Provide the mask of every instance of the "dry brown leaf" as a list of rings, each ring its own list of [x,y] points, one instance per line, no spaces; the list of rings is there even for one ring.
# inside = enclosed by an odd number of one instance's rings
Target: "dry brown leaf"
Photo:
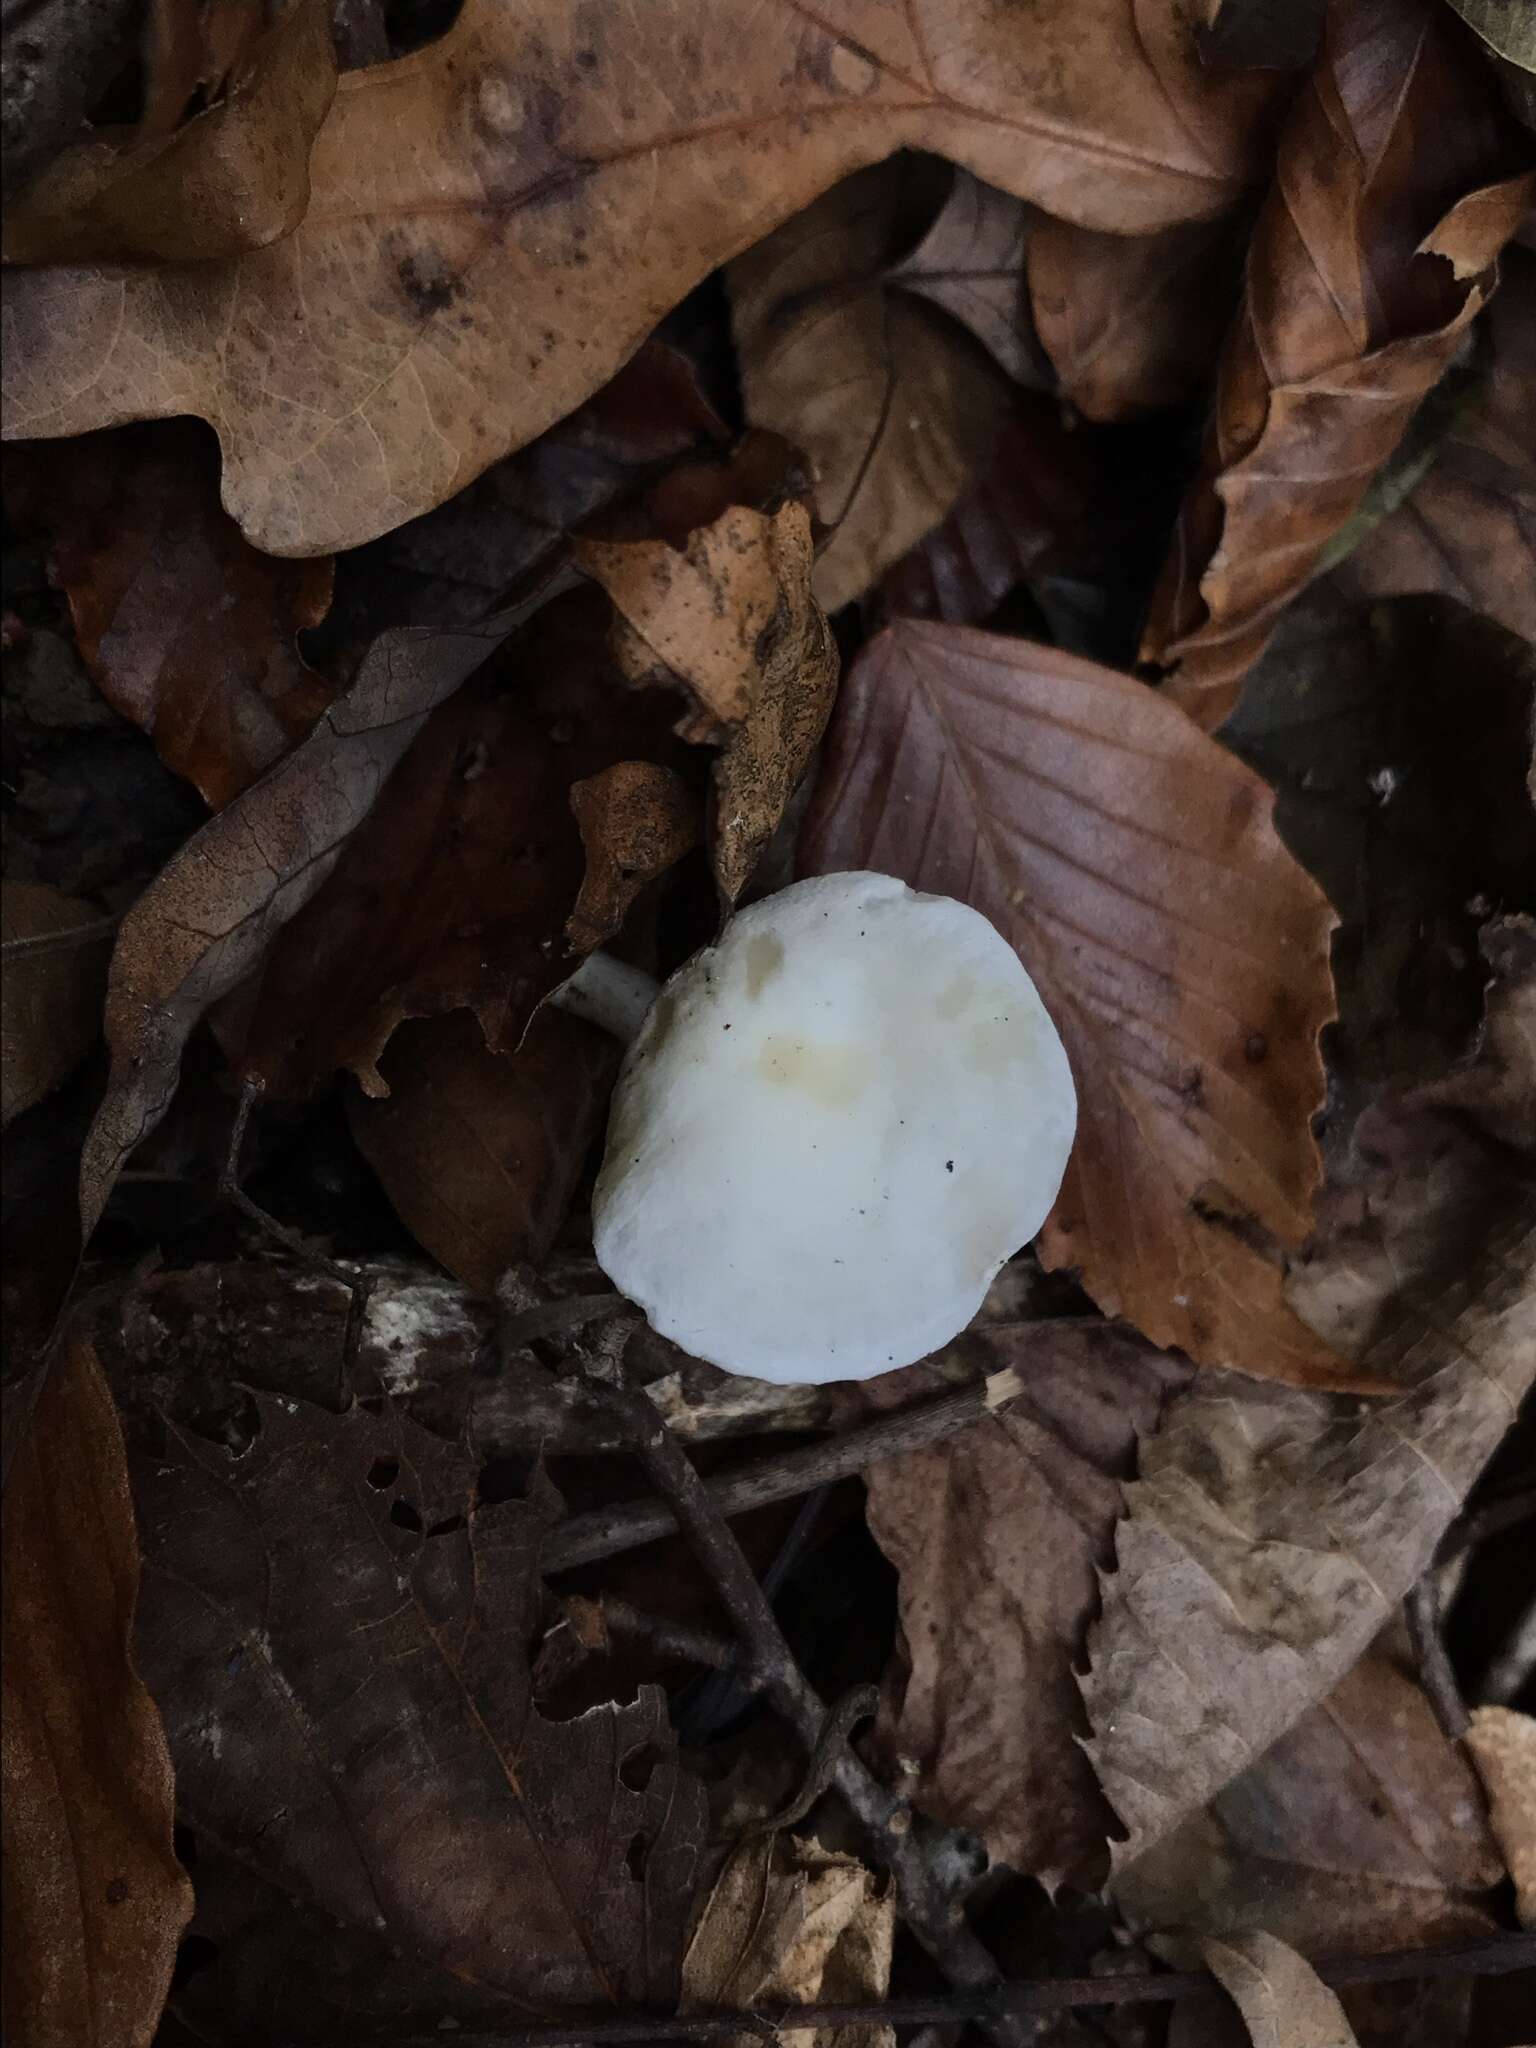
[[[1347,596],[1378,598],[1418,592],[1448,594],[1536,643],[1536,465],[1529,425],[1531,395],[1536,389],[1536,254],[1512,245],[1501,258],[1501,281],[1482,322],[1491,356],[1487,382],[1440,449],[1430,470],[1405,502],[1373,528],[1332,573],[1329,585]]]
[[[1536,1928],[1536,1718],[1500,1705],[1474,1708],[1465,1740],[1485,1789],[1490,1807],[1490,1824],[1515,1885],[1517,1910],[1522,1927]]]
[[[201,1017],[258,965],[283,927],[320,888],[436,704],[442,703],[499,644],[507,625],[495,617],[477,631],[445,635],[402,629],[380,635],[351,686],[333,702],[310,737],[192,837],[133,905],[120,927],[109,979],[105,1031],[113,1062],[107,1090],[86,1142],[79,1176],[82,1241],[89,1238],[125,1159],[161,1119],[177,1087],[183,1046]]]
[[[3,246],[6,263],[37,264],[157,260],[191,262],[239,258],[294,232],[310,200],[310,152],[334,97],[337,79],[328,0],[295,0],[244,55],[218,102],[167,137],[92,139],[64,153],[6,214]]]
[[[695,700],[697,716],[683,727],[690,738],[722,738],[708,838],[716,880],[725,904],[733,904],[782,818],[826,725],[838,681],[837,649],[824,614],[813,595],[810,520],[804,506],[792,501],[770,514],[733,504],[676,549],[663,540],[621,543],[578,540],[576,560],[607,589],[620,616],[614,643],[621,666],[633,680],[655,680],[658,668],[683,685]]]
[[[932,300],[967,327],[1014,380],[1027,385],[1046,386],[1051,382],[1050,366],[1032,326],[1023,270],[1036,212],[1022,201],[957,168],[945,203],[918,246],[887,272],[887,283]]]
[[[403,61],[345,75],[311,154],[311,205],[293,235],[243,256],[143,274],[84,266],[16,275],[7,298],[8,433],[52,437],[141,417],[190,412],[216,422],[224,450],[226,504],[255,544],[280,555],[348,548],[441,502],[509,449],[527,443],[598,388],[694,284],[849,173],[904,146],[940,152],[997,186],[1089,225],[1135,232],[1220,213],[1261,173],[1267,144],[1256,115],[1274,95],[1273,79],[1205,74],[1183,22],[1135,0],[1091,0],[1041,16],[964,0],[861,0],[830,21],[786,0],[744,14],[710,0],[655,0],[637,15],[540,0],[515,8],[471,0],[447,35]]]
[[[1454,1245],[1449,1279],[1416,1285],[1392,1309],[1363,1362],[1399,1376],[1412,1391],[1362,1413],[1349,1402],[1256,1385],[1241,1376],[1210,1376],[1171,1404],[1163,1429],[1147,1448],[1117,1536],[1117,1570],[1105,1583],[1104,1615],[1091,1632],[1092,1669],[1082,1684],[1094,1733],[1089,1749],[1104,1790],[1129,1834],[1113,1851],[1117,1871],[1167,1835],[1248,1767],[1351,1667],[1428,1565],[1438,1542],[1536,1375],[1536,1222],[1517,1213],[1486,1231],[1482,1257]]]
[[[6,1125],[65,1081],[100,1034],[109,931],[89,943],[8,959],[0,982],[0,1123]],[[5,943],[71,932],[103,924],[99,909],[46,886],[7,880],[0,884],[0,935]]]
[[[535,1020],[521,1046],[503,1055],[488,1050],[478,1022],[465,1011],[406,1024],[395,1034],[381,1064],[389,1092],[382,1100],[349,1091],[348,1122],[361,1152],[378,1175],[395,1210],[424,1249],[471,1289],[489,1297],[499,1276],[515,1263],[543,1262],[563,1221],[589,1146],[597,1132],[616,1064],[616,1048],[604,1034],[558,1011],[544,1010]]]
[[[138,1548],[117,1413],[90,1348],[78,1342],[54,1364],[16,1458],[4,1504],[3,1665],[4,2004],[9,2037],[32,2048],[145,2048],[159,2018],[182,1930],[192,1910],[192,1889],[172,1850],[173,1780],[161,1719],[129,1656],[129,1637],[139,1580]]]
[[[824,2002],[877,2003],[888,1994],[895,1920],[895,1893],[853,1857],[827,1850],[818,1841],[772,1831],[747,1839],[730,1854],[700,1914],[684,1959],[682,2012]],[[815,2048],[894,2048],[893,2029],[824,2027],[804,2036]],[[734,2048],[758,2041],[756,2032],[734,2037]]]
[[[1207,1968],[1214,1974],[1240,2010],[1253,2048],[1359,2048],[1337,1996],[1295,1950],[1265,1931],[1251,1931],[1220,1937],[1205,1935],[1165,1935],[1152,1942],[1157,1953],[1176,1968]]]
[[[1137,236],[1109,234],[1043,215],[1034,225],[1028,247],[1028,291],[1038,338],[1055,372],[1061,394],[1090,420],[1116,421],[1187,402],[1205,390],[1237,302],[1241,243],[1231,221],[1200,222]]]
[[[953,1441],[877,1463],[866,1473],[870,1530],[900,1575],[900,1632],[895,1662],[888,1676],[877,1740],[924,1812],[980,1836],[993,1859],[1054,1887],[1066,1881],[1088,1891],[1102,1882],[1109,1815],[1077,1736],[1086,1729],[1074,1674],[1098,1600],[1097,1572],[1113,1557],[1113,1532],[1140,1435],[1151,1432],[1166,1394],[1186,1382],[1189,1370],[1123,1330],[1089,1321],[1059,1324],[1045,1345],[1038,1324],[1000,1325],[961,1339],[954,1349],[981,1372],[1000,1372],[1021,1357],[1014,1338],[1027,1332],[1016,1399]]]
[[[1078,1086],[1079,1133],[1062,1192],[1039,1240],[1046,1264],[1076,1267],[1101,1307],[1198,1361],[1311,1384],[1349,1383],[1348,1368],[1285,1308],[1275,1239],[1298,1243],[1308,1232],[1318,1161],[1307,1124],[1324,1087],[1316,1034],[1332,1012],[1328,904],[1277,840],[1264,786],[1165,699],[1129,678],[1050,648],[958,628],[900,622],[867,647],[844,684],[802,845],[808,873],[869,866],[976,905],[1016,947],[1063,1035]]]
[[[297,563],[279,561],[252,548],[219,505],[216,444],[201,425],[177,421],[86,437],[60,448],[19,448],[7,464],[6,499],[14,517],[50,532],[53,574],[68,596],[80,655],[108,703],[152,735],[162,760],[190,780],[215,810],[230,800],[307,733],[335,693],[332,685],[299,657],[294,635],[322,620],[330,603],[333,566],[329,558]]]
[[[334,1977],[321,2015],[335,2041],[350,1988],[371,1999],[363,1970],[398,1981],[400,1951],[438,2003],[439,2017],[485,2019],[491,1993],[533,2018],[589,2013],[608,2004],[669,2006],[677,1994],[684,1925],[705,1809],[701,1788],[679,1768],[664,1697],[654,1688],[563,1723],[544,1719],[530,1699],[529,1654],[543,1603],[538,1546],[561,1504],[541,1477],[526,1500],[479,1501],[476,1455],[390,1412],[329,1414],[306,1403],[257,1398],[258,1435],[240,1457],[171,1428],[131,1460],[145,1561],[135,1649],[165,1718],[184,1823],[262,1882],[285,1908],[293,1972],[275,1969],[261,2003],[262,2022],[277,2038],[314,2037],[314,2014],[289,2028],[287,2002],[303,2003],[305,1952],[352,1951],[356,1984]]]
[[[1174,669],[1169,691],[1209,727],[1222,721],[1285,603],[1301,588],[1324,545],[1351,515],[1495,285],[1497,258],[1532,195],[1527,148],[1498,103],[1495,84],[1437,0],[1345,0],[1329,12],[1323,52],[1282,133],[1276,184],[1249,249],[1241,309],[1223,352],[1217,409],[1199,476],[1187,495],[1143,642],[1143,658]]]
[[[617,934],[637,894],[698,844],[701,834],[698,798],[674,769],[651,762],[625,761],[572,785],[570,804],[581,832],[585,864],[580,894],[566,926],[567,950],[584,954]]]
[[[985,464],[1008,414],[1013,385],[994,360],[952,319],[913,293],[885,287],[881,275],[907,239],[907,225],[932,183],[933,167],[898,161],[858,173],[736,260],[726,276],[748,417],[803,447],[816,475],[819,518],[830,529],[819,546],[813,585],[818,599],[829,612],[858,596],[947,513]]]
[[[142,0],[23,0],[7,0],[2,20],[5,33],[4,90],[0,97],[0,176],[7,206],[58,152],[77,137],[84,122],[126,64],[133,60],[142,25]]]

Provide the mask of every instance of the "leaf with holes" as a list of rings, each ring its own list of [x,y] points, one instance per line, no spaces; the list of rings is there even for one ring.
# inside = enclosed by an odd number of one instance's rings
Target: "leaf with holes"
[[[1048,1265],[1076,1267],[1105,1311],[1128,1316],[1157,1344],[1272,1378],[1337,1385],[1349,1370],[1284,1307],[1279,1245],[1306,1236],[1319,1163],[1308,1125],[1324,1091],[1317,1035],[1332,1013],[1329,905],[1277,839],[1264,785],[1162,697],[1127,677],[1049,648],[966,629],[902,622],[870,644],[841,692],[802,848],[807,872],[870,867],[972,903],[1015,945],[1063,1035],[1078,1086],[1080,1127],[1061,1193],[1039,1241]]]

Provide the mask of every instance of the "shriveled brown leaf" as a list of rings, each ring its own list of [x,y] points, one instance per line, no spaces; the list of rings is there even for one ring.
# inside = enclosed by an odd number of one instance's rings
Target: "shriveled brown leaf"
[[[1501,282],[1482,321],[1490,358],[1487,380],[1464,407],[1429,470],[1405,502],[1374,526],[1331,574],[1330,586],[1349,596],[1376,598],[1423,592],[1448,595],[1536,642],[1536,461],[1529,426],[1531,395],[1536,389],[1536,254],[1511,246],[1501,260]]]
[[[633,901],[642,888],[668,870],[701,839],[701,826],[698,799],[676,770],[657,763],[625,761],[572,785],[569,799],[581,833],[585,864],[580,894],[566,926],[566,944],[572,952],[588,952],[618,932]]]
[[[328,558],[298,563],[280,561],[249,546],[218,502],[217,447],[204,429],[187,421],[84,437],[59,448],[17,449],[8,465],[6,501],[17,518],[49,531],[54,574],[69,598],[78,647],[90,674],[113,707],[151,734],[165,764],[192,781],[213,809],[229,801],[308,732],[335,692],[327,680],[304,664],[294,641],[297,630],[319,624],[331,602],[332,564]]]
[[[575,1019],[547,1009],[536,1018],[521,1046],[503,1055],[489,1051],[477,1020],[464,1011],[405,1025],[395,1034],[381,1064],[389,1094],[381,1100],[350,1092],[347,1119],[360,1149],[381,1180],[396,1211],[422,1246],[475,1292],[490,1296],[500,1275],[515,1263],[542,1262],[565,1215],[588,1148],[596,1134],[617,1058],[611,1039]]]
[[[16,1461],[4,1504],[3,1667],[4,2001],[8,2035],[29,2048],[144,2048],[159,2018],[182,1930],[192,1910],[192,1889],[173,1852],[174,1784],[160,1717],[129,1656],[129,1637],[139,1580],[138,1549],[117,1412],[88,1344],[76,1343],[55,1363]]]
[[[746,1840],[730,1854],[699,1916],[684,1960],[681,2011],[826,2002],[873,2003],[888,1995],[895,1917],[894,1890],[851,1856],[826,1849],[815,1838],[803,1839],[774,1830]],[[827,2027],[805,2036],[817,2048],[894,2048],[893,2029]],[[759,2039],[751,2032],[734,2038],[738,2046]]]
[[[168,136],[96,138],[65,152],[6,214],[3,243],[6,262],[32,264],[166,260],[184,263],[238,258],[294,232],[310,200],[310,152],[335,95],[337,74],[328,0],[294,0],[245,54],[217,103]]]
[[[824,535],[816,561],[814,590],[829,612],[858,596],[947,513],[985,464],[1008,413],[1012,383],[979,343],[921,295],[885,286],[882,274],[909,237],[913,212],[931,187],[933,167],[898,161],[858,173],[736,260],[727,275],[745,402],[750,419],[796,441],[812,462]]]
[[[934,301],[967,327],[1014,380],[1027,385],[1047,385],[1051,370],[1032,325],[1024,277],[1025,260],[1036,215],[1023,201],[957,168],[946,201],[918,246],[887,272],[887,282]]]
[[[87,943],[6,959],[0,986],[0,1123],[6,1124],[63,1083],[100,1034],[109,930]],[[6,943],[82,931],[103,922],[99,909],[43,885],[6,880],[0,886],[0,935]]]
[[[1169,691],[1208,726],[1221,722],[1286,602],[1300,589],[1324,545],[1351,514],[1496,284],[1496,261],[1532,194],[1527,147],[1498,102],[1494,83],[1436,0],[1347,0],[1329,13],[1323,52],[1280,137],[1277,182],[1249,249],[1241,308],[1222,355],[1218,403],[1201,470],[1185,502],[1144,638],[1143,658],[1174,670]]]
[[[1294,1949],[1267,1932],[1256,1930],[1225,1935],[1165,1935],[1153,1942],[1158,1953],[1177,1968],[1208,1968],[1240,2009],[1253,2048],[1359,2048],[1337,1995]]]
[[[1157,1344],[1268,1377],[1329,1385],[1349,1381],[1349,1370],[1285,1308],[1274,1241],[1305,1237],[1318,1164],[1307,1121],[1323,1095],[1317,1033],[1332,1011],[1328,904],[1276,838],[1263,785],[1163,698],[1127,677],[1045,647],[962,629],[901,622],[865,649],[843,687],[802,847],[807,872],[870,866],[975,904],[1016,947],[1062,1033],[1077,1080],[1080,1126],[1063,1189],[1039,1242],[1047,1265],[1076,1267],[1105,1312],[1127,1317]]]
[[[668,728],[676,703],[670,692],[625,690],[606,649],[607,605],[598,592],[582,589],[543,607],[492,666],[432,714],[331,872],[268,950],[258,973],[221,1008],[215,1024],[230,1060],[276,1094],[301,1096],[335,1070],[350,1067],[370,1094],[385,1092],[377,1063],[398,1023],[472,1009],[493,1052],[515,1049],[541,1000],[571,972],[561,938],[579,890],[583,864],[580,831],[568,805],[570,784],[622,759],[677,750]]]
[[[446,35],[408,60],[347,75],[313,148],[310,208],[294,233],[265,250],[148,275],[84,266],[17,277],[7,307],[8,432],[52,437],[147,416],[190,411],[216,421],[224,447],[226,502],[252,540],[275,554],[318,553],[353,545],[437,504],[510,449],[528,442],[596,390],[695,283],[851,172],[904,146],[940,152],[997,186],[1086,224],[1135,232],[1220,213],[1260,171],[1266,146],[1255,116],[1275,90],[1260,74],[1220,79],[1203,72],[1182,22],[1128,0],[1094,0],[1040,17],[963,0],[867,0],[846,32],[782,0],[745,15],[707,0],[654,0],[639,14],[587,13],[572,0],[539,0],[518,9],[472,0]]]
[[[560,1503],[542,1479],[526,1501],[478,1502],[476,1458],[397,1417],[353,1407],[343,1414],[261,1398],[258,1437],[240,1458],[175,1431],[132,1462],[146,1560],[136,1650],[165,1717],[184,1819],[300,1911],[289,1946],[341,1941],[387,1978],[401,1950],[440,1998],[440,2017],[479,2009],[494,1991],[534,2018],[619,2004],[665,2005],[677,1995],[683,1932],[705,1802],[681,1767],[658,1691],[561,1723],[545,1720],[529,1698],[529,1651],[540,1613],[539,1541]],[[274,1982],[263,2020],[287,1994]]]
[[[1077,1736],[1086,1730],[1074,1674],[1098,1600],[1097,1572],[1113,1558],[1113,1533],[1140,1434],[1151,1432],[1166,1394],[1186,1382],[1189,1369],[1113,1325],[1058,1323],[1047,1347],[1036,1324],[999,1325],[962,1339],[954,1349],[984,1373],[1004,1371],[1019,1360],[1018,1391],[1005,1410],[944,1444],[876,1463],[867,1473],[869,1527],[900,1575],[900,1634],[877,1733],[887,1758],[902,1758],[913,1798],[927,1814],[980,1836],[993,1859],[1055,1886],[1065,1881],[1090,1891],[1102,1880],[1109,1815]],[[1013,1340],[1030,1332],[1023,1354]]]
[[[1231,221],[1200,222],[1135,236],[1106,233],[1042,215],[1031,232],[1028,251],[1028,290],[1036,332],[1055,372],[1061,394],[1090,420],[1115,421],[1189,401],[1206,388],[1237,302],[1241,243]]]
[[[778,825],[826,725],[838,679],[837,651],[825,615],[813,595],[810,520],[803,505],[790,501],[771,514],[732,504],[711,523],[690,533],[681,550],[659,540],[625,543],[578,540],[575,559],[607,589],[620,616],[615,647],[622,667],[635,680],[654,680],[657,670],[682,684],[694,699],[698,715],[683,728],[693,738],[722,738],[708,839],[716,879],[725,903],[733,904]]]
[[[251,973],[284,926],[320,888],[431,712],[496,648],[507,627],[496,618],[476,632],[437,634],[402,629],[381,635],[349,688],[333,702],[310,737],[189,840],[124,917],[113,956],[104,1025],[113,1063],[108,1088],[86,1142],[79,1179],[82,1238],[89,1238],[125,1159],[159,1121],[175,1092],[185,1041],[212,1005]]]
[[[1465,1740],[1490,1803],[1490,1826],[1515,1885],[1517,1911],[1522,1927],[1536,1927],[1536,1718],[1500,1705],[1474,1708]]]

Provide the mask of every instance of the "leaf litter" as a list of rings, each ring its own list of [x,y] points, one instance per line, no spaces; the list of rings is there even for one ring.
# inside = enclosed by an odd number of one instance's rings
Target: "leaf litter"
[[[8,165],[4,678],[6,1413],[8,2012],[38,2042],[255,2044],[664,2024],[739,2041],[798,2004],[821,2042],[895,2041],[916,2023],[1068,2048],[1510,2048],[1531,1905],[1529,1537],[1536,1093],[1528,66],[1512,8],[1463,0],[1103,0],[728,9],[661,0],[639,22],[556,0],[422,12],[348,0],[220,11],[159,0],[147,29],[46,6],[7,72]],[[593,950],[662,977],[795,875],[869,866],[975,905],[1018,952],[1064,1036],[1079,1098],[1079,1135],[1056,1207],[961,1336],[921,1365],[862,1384],[769,1387],[687,1358],[617,1297],[593,1257],[588,1203],[621,1048],[552,997]]]

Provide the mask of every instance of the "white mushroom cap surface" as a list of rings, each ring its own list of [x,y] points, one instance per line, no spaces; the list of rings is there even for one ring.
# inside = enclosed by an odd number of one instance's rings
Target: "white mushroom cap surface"
[[[1075,1091],[1063,1045],[1030,979],[1009,945],[975,909],[874,873],[845,873],[805,880],[739,913],[716,946],[697,955],[667,984],[629,1053],[618,1081],[594,1204],[595,1252],[605,1271],[665,1337],[727,1371],[783,1383],[863,1378],[915,1362],[968,1324],[1001,1264],[1039,1229],[1060,1187],[1076,1125]]]

